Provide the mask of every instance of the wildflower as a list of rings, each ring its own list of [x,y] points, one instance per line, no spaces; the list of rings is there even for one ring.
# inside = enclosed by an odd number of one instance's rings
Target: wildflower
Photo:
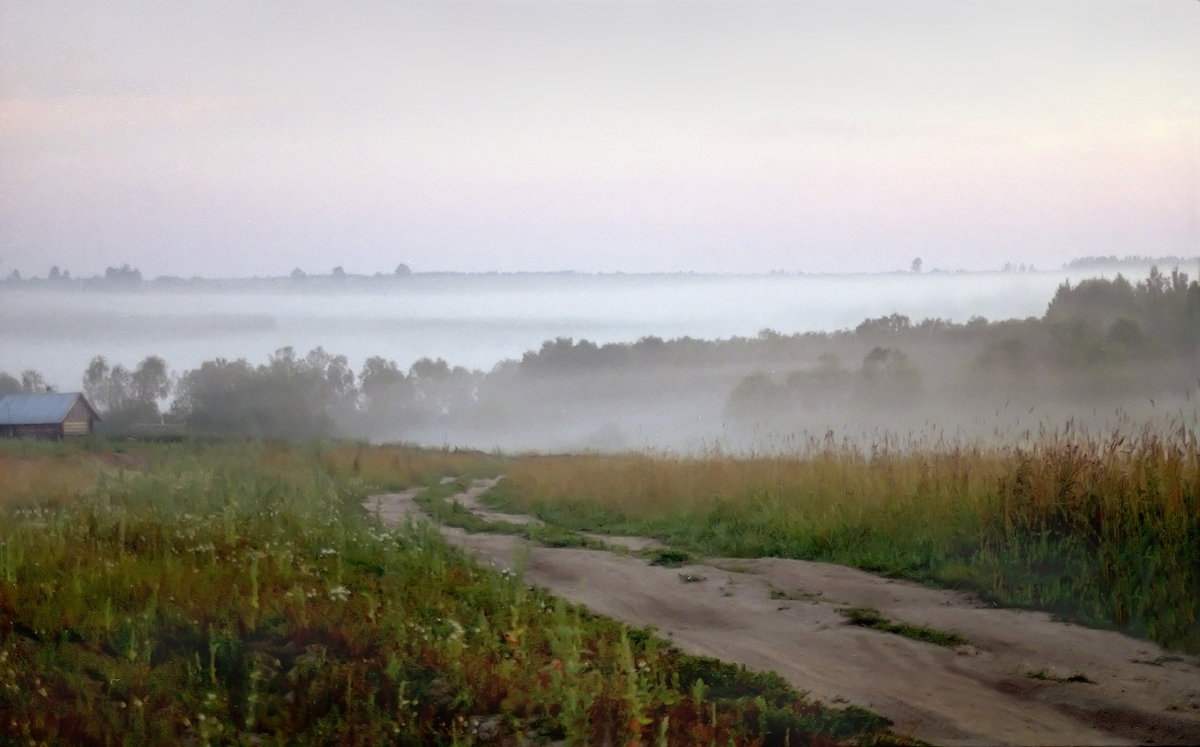
[[[343,585],[338,586],[330,589],[328,593],[331,600],[342,601],[346,601],[351,594],[351,591]]]

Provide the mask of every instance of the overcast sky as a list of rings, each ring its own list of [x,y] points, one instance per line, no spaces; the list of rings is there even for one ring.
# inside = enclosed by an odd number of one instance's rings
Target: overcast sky
[[[905,269],[919,255],[927,268],[994,269],[1011,260],[1051,268],[1079,255],[1198,255],[1200,144],[1200,3],[1195,0],[832,0],[825,2],[638,0],[517,0],[412,2],[0,0],[0,274],[44,275],[52,264],[84,277],[127,262],[147,275],[284,275],[297,266],[309,272],[389,273],[402,261],[416,270],[747,271],[861,271]]]

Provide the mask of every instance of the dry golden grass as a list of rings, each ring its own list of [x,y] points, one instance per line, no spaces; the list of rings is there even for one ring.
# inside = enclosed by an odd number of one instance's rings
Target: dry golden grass
[[[467,475],[498,468],[499,458],[478,451],[441,449],[423,449],[397,445],[373,446],[358,444],[340,444],[323,448],[320,453],[321,465],[332,474],[355,477],[370,485],[396,487],[415,485],[432,475]],[[288,452],[293,459],[297,458],[295,450]]]
[[[1195,560],[1200,541],[1200,449],[1193,429],[1093,436],[1070,429],[1018,446],[951,446],[911,450],[886,444],[863,449],[821,442],[797,455],[736,458],[721,454],[692,458],[641,455],[530,457],[515,461],[501,490],[506,502],[575,528],[645,532],[701,552],[731,555],[778,555],[836,561],[881,572],[970,588],[1003,603],[1048,609],[1091,624],[1112,625],[1146,635],[1166,645],[1200,650],[1200,565]]]
[[[0,509],[7,509],[36,501],[60,503],[66,501],[96,483],[102,473],[122,469],[124,460],[117,455],[78,451],[65,452],[42,449],[32,452],[10,448],[0,452]]]
[[[769,506],[782,516],[829,517],[837,520],[889,512],[902,508],[932,515],[979,506],[980,497],[1004,472],[1003,458],[977,450],[952,450],[942,453],[869,455],[845,447],[788,457],[742,458],[722,455],[694,458],[664,457],[636,454],[616,456],[545,456],[521,458],[507,470],[514,496],[528,507],[540,501],[595,505],[635,521],[679,514],[705,514],[717,508],[736,511],[739,506]]]

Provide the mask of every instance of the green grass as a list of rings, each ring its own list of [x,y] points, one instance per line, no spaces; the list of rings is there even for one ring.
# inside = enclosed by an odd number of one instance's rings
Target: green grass
[[[279,744],[334,743],[464,744],[486,742],[650,743],[666,732],[674,743],[904,742],[886,731],[887,721],[859,709],[828,709],[806,700],[778,677],[682,654],[648,631],[619,625],[531,589],[517,573],[484,571],[445,543],[425,522],[387,530],[373,524],[361,501],[375,489],[438,484],[446,473],[467,480],[495,469],[495,457],[476,454],[347,446],[213,442],[127,446],[122,454],[98,445],[0,443],[0,463],[31,466],[6,498],[0,519],[0,743],[108,744],[113,743]]]
[[[906,623],[895,623],[883,617],[879,611],[869,607],[855,607],[838,610],[846,617],[849,624],[868,628],[898,635],[919,641],[942,646],[952,647],[968,643],[965,639],[954,633]]]
[[[647,455],[530,457],[515,461],[491,498],[492,504],[530,513],[571,530],[646,535],[693,554],[730,557],[774,556],[835,562],[894,577],[969,591],[1000,605],[1040,609],[1091,626],[1115,628],[1181,650],[1200,652],[1200,455],[1195,433],[1186,428],[1093,436],[1070,427],[1017,447],[952,445],[914,439],[912,448],[885,440],[866,448],[830,440],[815,442],[796,455],[740,458],[721,454],[685,458]]]

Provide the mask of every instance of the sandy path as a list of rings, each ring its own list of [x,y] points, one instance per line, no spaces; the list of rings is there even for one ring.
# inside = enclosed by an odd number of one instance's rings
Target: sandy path
[[[894,720],[894,729],[937,744],[958,745],[999,744],[1048,745],[1157,743],[1200,744],[1200,659],[1170,655],[1152,643],[1055,621],[1044,613],[989,608],[966,595],[883,578],[837,565],[780,559],[714,559],[680,568],[652,567],[643,559],[616,552],[531,546],[525,580],[594,611],[636,625],[651,625],[684,650],[779,673],[799,688],[828,703],[861,705]],[[890,619],[956,632],[970,643],[952,649],[849,625],[837,610],[847,606],[871,606]],[[484,562],[507,568],[521,539],[506,535],[474,534],[443,526],[443,535]],[[421,515],[411,492],[370,497],[365,506],[387,524]],[[495,483],[484,481],[453,499],[491,519],[514,521],[514,516],[490,512],[477,499]],[[1092,682],[1064,682],[1027,676],[1039,670],[1059,679],[1082,673]]]

